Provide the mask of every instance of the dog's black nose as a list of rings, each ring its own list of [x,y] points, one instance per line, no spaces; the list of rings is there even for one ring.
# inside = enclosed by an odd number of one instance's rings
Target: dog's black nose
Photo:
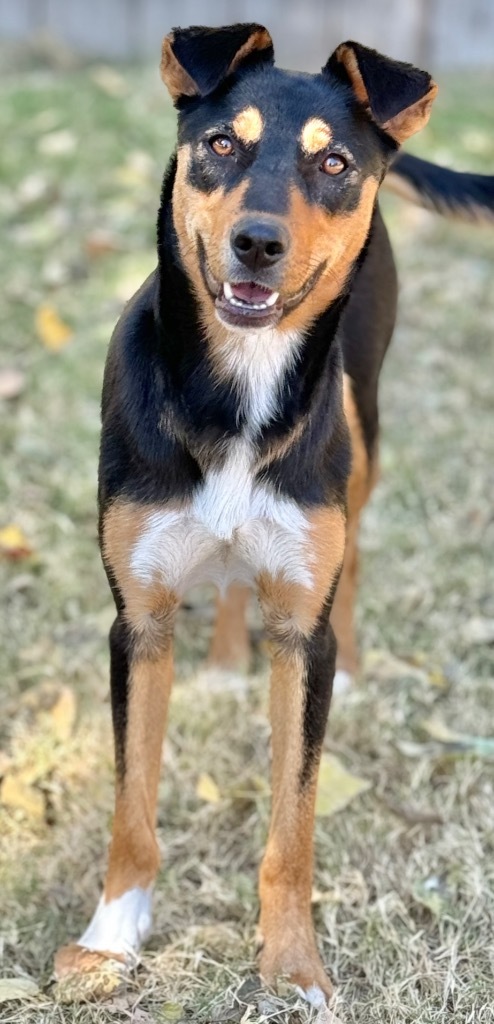
[[[231,237],[231,245],[237,259],[251,271],[257,271],[275,264],[285,255],[289,247],[289,235],[283,225],[272,220],[246,219],[234,227]]]

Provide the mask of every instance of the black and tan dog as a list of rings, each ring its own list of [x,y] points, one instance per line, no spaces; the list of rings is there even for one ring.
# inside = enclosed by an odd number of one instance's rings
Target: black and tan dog
[[[291,74],[274,67],[271,37],[260,25],[236,25],[229,28],[176,30],[163,41],[162,75],[179,112],[178,149],[164,180],[158,223],[158,267],[124,311],[111,343],[104,383],[99,495],[101,551],[118,612],[111,633],[111,685],[117,772],[116,808],[105,889],[94,918],[78,944],[63,948],[56,957],[58,974],[91,968],[108,958],[129,962],[151,929],[151,892],[158,868],[155,815],[162,740],[172,679],[172,639],[176,611],[187,587],[204,582],[216,583],[220,593],[212,658],[225,666],[248,660],[244,612],[249,588],[256,588],[272,655],[271,709],[273,760],[271,828],[260,874],[261,974],[269,982],[286,975],[316,1004],[332,992],[317,950],[311,918],[312,842],[315,788],[337,657],[340,682],[346,682],[357,666],[352,622],[358,519],[377,473],[377,381],[395,321],[396,277],[389,241],[377,207],[377,192],[392,163],[394,184],[427,205],[493,212],[493,180],[453,174],[396,153],[400,144],[426,124],[437,88],[428,74],[351,42],[339,46],[319,75]]]

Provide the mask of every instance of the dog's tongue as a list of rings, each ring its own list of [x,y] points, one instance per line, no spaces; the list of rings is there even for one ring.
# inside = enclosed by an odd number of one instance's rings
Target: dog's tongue
[[[273,294],[271,289],[264,287],[253,282],[245,282],[247,283],[231,284],[233,296],[240,301],[250,304],[256,304],[264,302]]]

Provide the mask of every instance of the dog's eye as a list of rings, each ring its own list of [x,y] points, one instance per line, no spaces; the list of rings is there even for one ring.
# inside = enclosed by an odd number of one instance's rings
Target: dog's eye
[[[228,156],[232,155],[234,148],[230,139],[224,135],[217,135],[209,140],[209,144],[215,153],[220,156]]]
[[[321,166],[321,170],[326,174],[334,176],[340,174],[346,169],[348,165],[345,159],[337,153],[330,153],[324,160]]]

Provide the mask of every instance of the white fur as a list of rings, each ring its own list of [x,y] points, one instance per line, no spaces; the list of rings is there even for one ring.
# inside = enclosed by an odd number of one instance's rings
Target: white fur
[[[230,331],[225,342],[217,356],[220,361],[223,372],[232,379],[240,395],[239,413],[244,414],[247,420],[247,431],[252,437],[265,424],[269,422],[277,412],[281,383],[285,373],[295,363],[301,339],[296,331],[283,332],[272,329],[265,329],[255,333]]]
[[[79,945],[91,950],[118,954],[130,959],[136,955],[142,943],[147,937],[151,929],[151,888],[145,889],[137,887],[126,892],[120,897],[106,902],[102,896],[90,924],[79,940]]]
[[[271,488],[254,482],[254,449],[249,441],[243,438],[232,443],[223,466],[218,469],[212,469],[190,503],[181,510],[152,513],[132,553],[131,570],[136,578],[146,585],[157,579],[181,595],[191,586],[209,582],[214,583],[223,591],[234,581],[252,585],[262,571],[310,587],[312,583],[312,555],[308,542],[308,520],[295,502],[278,496]]]
[[[312,985],[305,989],[297,985],[296,988],[297,993],[308,1002],[312,1006],[317,1009],[322,1009],[327,1007],[327,1000],[322,990],[316,985]]]

